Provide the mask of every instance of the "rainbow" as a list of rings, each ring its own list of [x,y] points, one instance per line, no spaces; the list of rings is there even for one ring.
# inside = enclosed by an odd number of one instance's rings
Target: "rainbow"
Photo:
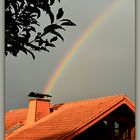
[[[78,50],[84,43],[88,38],[95,30],[96,29],[102,24],[105,19],[111,15],[114,10],[118,7],[121,1],[124,1],[122,0],[113,0],[111,4],[104,9],[102,13],[95,18],[91,24],[82,34],[70,48],[71,48],[59,64],[55,71],[46,85],[44,91],[44,93],[49,94],[53,88],[55,84],[61,75],[64,69],[68,63],[74,55]]]

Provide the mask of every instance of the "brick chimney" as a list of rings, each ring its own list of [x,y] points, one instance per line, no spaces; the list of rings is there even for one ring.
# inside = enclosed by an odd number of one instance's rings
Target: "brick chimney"
[[[35,97],[29,100],[29,104],[27,118],[27,122],[28,124],[33,123],[44,117],[45,117],[45,116],[50,114],[50,100],[47,98],[52,96],[44,94],[43,94],[31,92],[28,96],[33,97]]]

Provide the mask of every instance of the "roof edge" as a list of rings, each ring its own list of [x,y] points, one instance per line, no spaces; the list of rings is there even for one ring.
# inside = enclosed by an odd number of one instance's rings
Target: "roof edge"
[[[90,120],[84,124],[76,128],[74,129],[76,130],[74,130],[68,134],[67,134],[61,138],[59,139],[64,140],[69,140],[73,138],[84,131],[85,130],[100,120],[113,111],[120,106],[124,104],[126,104],[134,113],[135,111],[135,107],[134,105],[129,99],[126,95],[119,95],[122,97],[116,104],[116,102],[112,104],[112,106],[107,108],[107,109],[102,112],[95,118]]]

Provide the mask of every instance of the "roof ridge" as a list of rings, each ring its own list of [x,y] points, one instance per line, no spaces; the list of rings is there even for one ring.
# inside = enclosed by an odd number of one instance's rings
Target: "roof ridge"
[[[93,100],[97,100],[100,99],[98,100],[105,98],[109,98],[117,96],[123,96],[128,97],[124,94],[116,94],[118,95],[106,96],[96,98],[92,98],[79,100],[71,101],[63,103],[58,103],[53,105],[65,104],[69,104],[76,103],[84,102],[87,101],[85,102]]]
[[[23,126],[25,124],[23,123],[18,123],[11,128],[5,131],[5,134],[7,134],[11,133],[17,129]]]
[[[11,135],[6,135],[6,138],[14,137],[13,136],[18,134],[23,131],[34,126],[33,124],[28,124],[24,123],[21,128],[20,126],[19,128],[14,130],[14,133],[9,134]]]
[[[24,108],[19,108],[8,110],[6,113],[10,112],[15,111],[26,109],[28,109],[28,107]]]
[[[128,97],[126,95],[128,94],[122,93],[118,94],[109,96],[106,96],[94,98],[85,99],[72,101],[65,102],[63,103],[64,102],[53,104],[52,103],[52,107],[56,105],[67,104],[77,103],[81,102],[86,101],[86,102],[92,100],[96,100],[104,98],[108,98],[118,96],[123,96]],[[28,107],[24,107],[26,108],[19,108],[8,110],[6,113],[10,112],[15,111],[26,109],[28,109]]]

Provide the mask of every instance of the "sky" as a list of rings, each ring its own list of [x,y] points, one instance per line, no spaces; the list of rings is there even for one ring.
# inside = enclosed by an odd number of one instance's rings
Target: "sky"
[[[97,21],[97,18],[102,19],[93,31],[86,35],[86,39],[82,42],[67,63],[58,77],[49,94],[52,95],[51,103],[56,103],[100,97],[114,95],[121,91],[127,93],[128,97],[133,101],[135,101],[135,1],[129,0],[88,0],[84,1],[80,0],[61,0],[61,4],[64,10],[64,17],[69,18],[78,26],[74,27],[68,27],[66,32],[62,33],[64,37],[64,42],[58,41],[56,44],[56,48],[51,48],[49,53],[36,53],[36,58],[34,61],[29,54],[27,56],[21,52],[17,58],[9,55],[5,59],[5,109],[6,111],[17,108],[27,107],[28,103],[28,99],[27,95],[32,91],[42,93],[46,92],[45,88],[57,69],[70,51],[74,48],[76,43],[85,35],[87,30]],[[41,22],[42,26],[47,22],[42,15]],[[109,8],[111,9],[104,18],[100,18]]]

